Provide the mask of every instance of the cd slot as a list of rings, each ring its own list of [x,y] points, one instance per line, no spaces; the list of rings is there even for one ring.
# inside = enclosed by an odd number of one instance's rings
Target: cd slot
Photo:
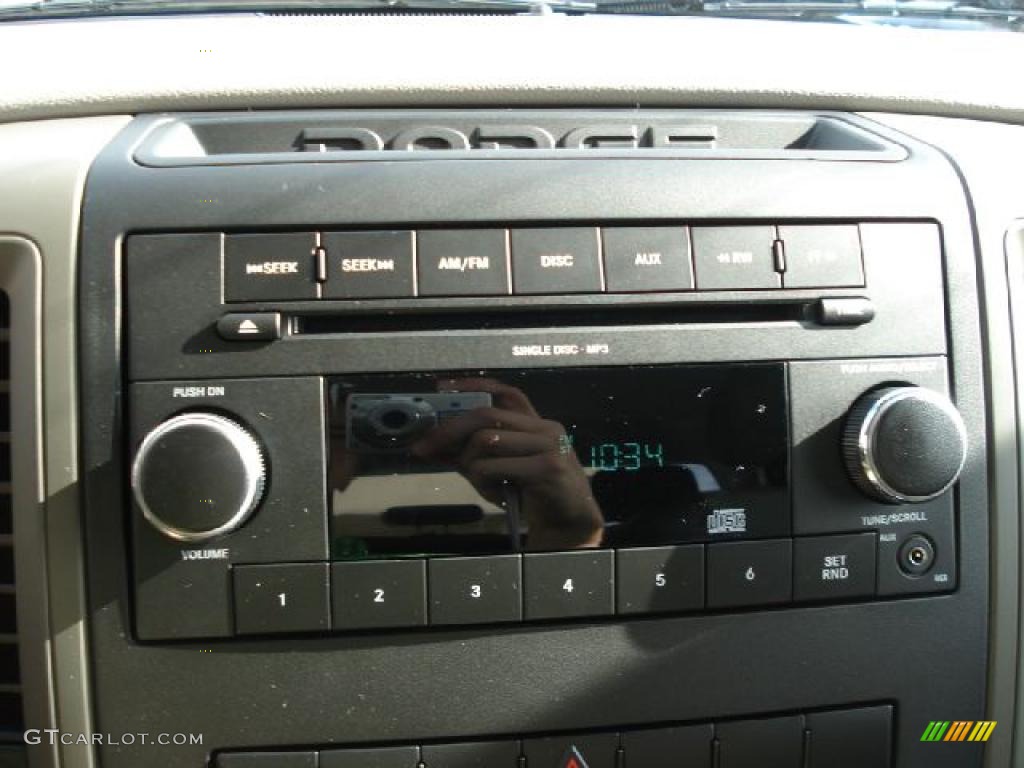
[[[589,308],[489,311],[396,312],[328,314],[298,314],[293,316],[293,335],[326,335],[393,332],[477,330],[530,329],[569,327],[650,326],[711,323],[764,323],[815,320],[817,302],[800,301],[785,303],[702,304],[684,306],[630,307],[605,306]]]

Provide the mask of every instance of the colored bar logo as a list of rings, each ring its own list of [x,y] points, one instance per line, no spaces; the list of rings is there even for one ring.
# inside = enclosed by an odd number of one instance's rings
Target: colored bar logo
[[[997,725],[996,721],[933,721],[928,724],[919,741],[926,742],[936,742],[940,741],[951,742],[987,742]]]

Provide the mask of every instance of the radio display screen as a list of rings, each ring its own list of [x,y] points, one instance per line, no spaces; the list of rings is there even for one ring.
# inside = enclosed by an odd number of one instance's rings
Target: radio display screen
[[[337,376],[329,378],[329,493],[332,557],[338,560],[415,556],[486,554],[599,547],[653,546],[701,541],[784,536],[791,534],[786,383],[784,364],[739,364],[502,370],[465,373]]]

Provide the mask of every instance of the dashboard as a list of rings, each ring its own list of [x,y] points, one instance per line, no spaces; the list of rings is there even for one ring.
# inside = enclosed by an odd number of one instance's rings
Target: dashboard
[[[584,17],[237,16],[0,24],[10,62],[42,45],[92,50],[73,79],[49,61],[0,89],[0,288],[3,298],[6,551],[0,757],[35,767],[386,768],[892,768],[1017,765],[1020,567],[1018,330],[1024,261],[1020,93],[992,75],[1024,60],[1016,36],[739,20]],[[876,52],[858,69],[849,60],[868,40]],[[892,67],[899,56],[919,56],[919,68]]]

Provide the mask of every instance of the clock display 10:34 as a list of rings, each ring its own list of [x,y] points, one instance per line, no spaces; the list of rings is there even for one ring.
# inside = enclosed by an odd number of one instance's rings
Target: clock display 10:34
[[[589,460],[589,468],[599,471],[635,471],[645,467],[664,467],[664,447],[662,443],[654,443],[635,441],[624,441],[622,442],[607,442],[591,445],[588,450],[580,452],[580,459],[585,462]]]

